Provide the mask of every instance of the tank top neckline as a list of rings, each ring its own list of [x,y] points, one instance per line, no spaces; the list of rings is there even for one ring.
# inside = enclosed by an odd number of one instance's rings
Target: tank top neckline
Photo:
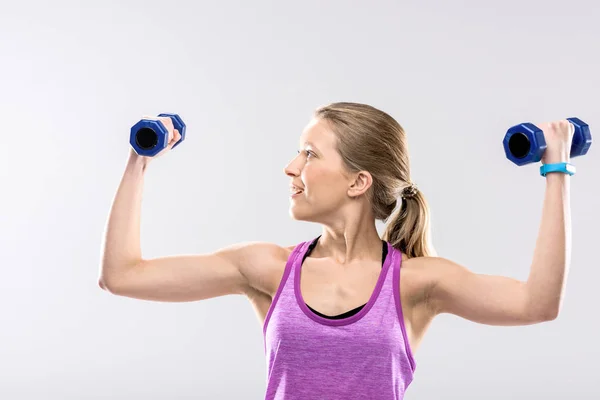
[[[375,287],[368,301],[358,313],[346,318],[332,319],[321,317],[310,310],[303,298],[300,287],[300,279],[304,256],[310,247],[315,244],[320,236],[310,241],[305,242],[296,256],[293,262],[294,270],[294,290],[296,301],[303,313],[314,321],[320,324],[330,326],[345,326],[357,322],[365,316],[374,305],[380,293],[387,276],[390,266],[394,264],[397,251],[386,241],[387,249],[388,250]]]

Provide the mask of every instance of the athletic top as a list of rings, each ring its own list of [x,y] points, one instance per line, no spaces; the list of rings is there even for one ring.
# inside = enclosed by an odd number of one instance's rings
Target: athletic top
[[[401,252],[386,242],[382,242],[385,248],[383,266],[375,288],[368,302],[363,306],[335,317],[327,317],[309,308],[303,299],[300,289],[300,273],[304,259],[316,245],[320,236],[313,240],[301,243],[295,247],[288,260],[278,289],[266,316],[263,329],[265,350],[267,361],[267,384],[265,400],[335,400],[339,399],[400,400],[413,379],[416,365],[408,343],[400,300],[400,280]]]

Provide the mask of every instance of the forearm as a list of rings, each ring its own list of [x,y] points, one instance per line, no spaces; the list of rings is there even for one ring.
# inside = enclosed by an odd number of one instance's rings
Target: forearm
[[[570,203],[570,176],[562,173],[551,173],[546,176],[546,187],[540,226],[529,277],[526,284],[528,289],[530,309],[534,316],[545,319],[556,317],[560,308],[567,278],[571,255],[571,226]]]
[[[124,173],[112,204],[103,240],[100,279],[104,284],[117,275],[121,269],[138,263],[141,259],[140,228],[142,194],[146,164],[142,158],[131,152]]]

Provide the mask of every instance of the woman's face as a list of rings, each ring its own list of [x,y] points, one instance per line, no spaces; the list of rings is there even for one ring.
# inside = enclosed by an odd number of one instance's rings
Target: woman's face
[[[348,191],[350,182],[344,172],[343,163],[336,147],[336,137],[326,120],[314,119],[306,127],[300,137],[298,155],[294,157],[284,169],[285,173],[290,177],[290,183],[303,191],[298,194],[292,195],[294,190],[290,189],[290,214],[293,219],[316,222],[321,222],[330,219],[326,217],[342,209],[344,203],[349,200]]]

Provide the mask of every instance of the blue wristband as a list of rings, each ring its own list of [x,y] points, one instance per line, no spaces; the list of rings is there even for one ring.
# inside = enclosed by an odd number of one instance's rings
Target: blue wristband
[[[557,172],[565,173],[571,176],[575,174],[576,170],[575,166],[571,164],[563,162],[564,163],[544,164],[540,168],[540,172],[541,176],[545,177],[548,173]]]

